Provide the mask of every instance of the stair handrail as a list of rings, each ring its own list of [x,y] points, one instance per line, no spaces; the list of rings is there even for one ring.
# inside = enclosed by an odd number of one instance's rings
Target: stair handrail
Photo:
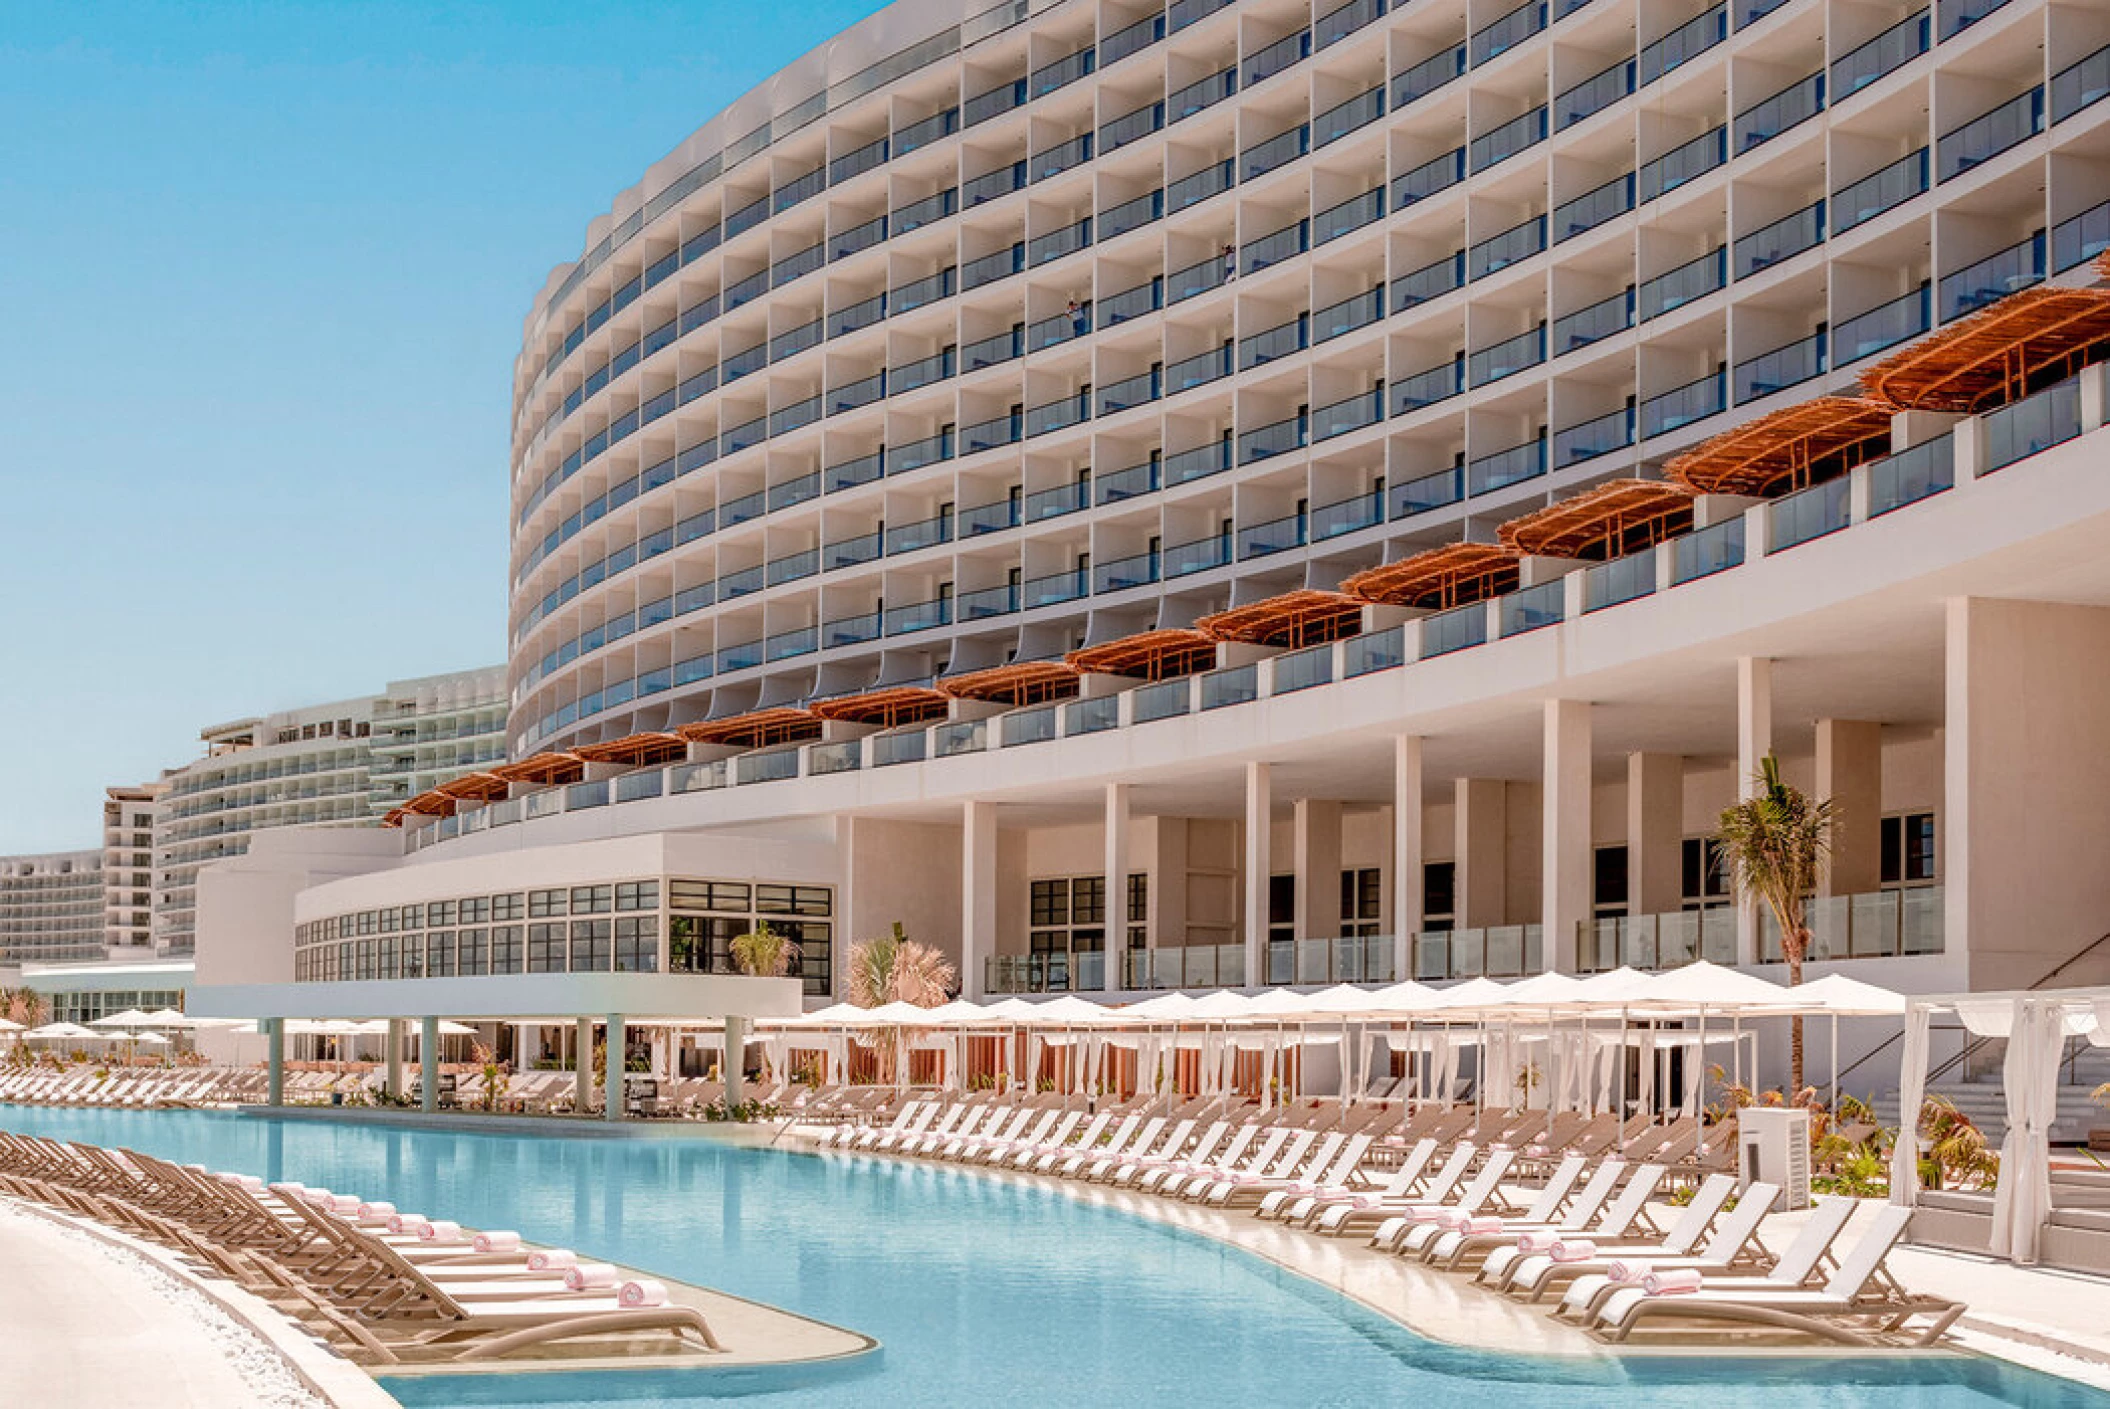
[[[2110,932],[2105,932],[2063,960],[2022,991],[2037,991],[2049,985],[2051,981],[2110,940]],[[1960,1051],[1929,1072],[1926,1083],[1931,1085],[1965,1062],[1994,1038],[1973,1037]],[[1861,1066],[1902,1040],[1902,1030],[1891,1035],[1834,1077],[1834,1085],[1843,1087],[1845,1078]]]

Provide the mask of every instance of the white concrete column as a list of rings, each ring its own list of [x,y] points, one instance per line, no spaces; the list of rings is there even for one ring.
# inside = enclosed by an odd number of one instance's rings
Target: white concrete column
[[[986,958],[994,952],[997,923],[997,816],[995,803],[984,800],[969,800],[963,804],[962,842],[961,992],[977,999],[986,993]]]
[[[1740,801],[1757,795],[1760,787],[1759,776],[1762,760],[1771,752],[1773,733],[1772,689],[1772,660],[1760,657],[1740,657],[1737,664],[1737,733],[1738,745],[1736,795]],[[1755,902],[1740,903],[1737,924],[1737,964],[1749,967],[1760,960],[1761,909]]]
[[[399,1098],[403,1093],[404,1037],[402,1019],[387,1019],[384,1040],[384,1089],[389,1098]]]
[[[1454,784],[1454,927],[1461,929],[1507,924],[1507,788],[1503,780],[1458,778]]]
[[[615,1121],[622,1119],[624,1113],[625,1039],[625,1020],[622,1014],[608,1014],[605,1020],[606,1062],[604,1073],[604,1120]]]
[[[593,1019],[580,1017],[575,1022],[575,1084],[574,1099],[575,1109],[582,1114],[590,1109],[592,1090],[592,1057]]]
[[[744,1051],[747,1035],[747,1020],[740,1015],[728,1014],[724,1020],[724,1043],[725,1059],[722,1065],[724,1100],[729,1107],[744,1100]]]
[[[1675,754],[1632,753],[1627,760],[1626,820],[1629,914],[1637,916],[1677,912],[1682,907],[1683,759]]]
[[[267,1105],[274,1107],[283,1106],[285,1019],[271,1018],[264,1021],[267,1043]]]
[[[1412,978],[1411,957],[1413,935],[1420,929],[1424,912],[1423,741],[1419,736],[1401,735],[1394,738],[1392,862],[1392,878],[1387,897],[1390,930],[1394,938],[1394,971],[1396,981]]]
[[[1127,877],[1130,871],[1130,830],[1131,816],[1130,785],[1123,783],[1108,783],[1104,791],[1103,866],[1105,891],[1104,942],[1105,985],[1113,989],[1123,988],[1127,948]]]
[[[1587,701],[1551,699],[1544,703],[1542,759],[1543,781],[1541,866],[1541,896],[1542,954],[1550,967],[1564,973],[1576,972],[1578,929],[1591,914],[1593,879],[1591,820],[1591,707]]]
[[[421,1020],[420,1039],[420,1108],[427,1112],[436,1112],[440,1072],[440,1045],[439,1016],[426,1014]]]
[[[1248,762],[1245,771],[1245,791],[1243,877],[1245,984],[1253,987],[1267,981],[1267,945],[1271,859],[1271,827],[1272,805],[1271,766],[1264,762]]]
[[[1299,940],[1335,937],[1341,932],[1340,897],[1342,804],[1335,800],[1303,798],[1293,802],[1294,872],[1296,880],[1295,935]]]
[[[1823,896],[1862,894],[1881,888],[1882,759],[1880,722],[1821,718],[1816,729],[1816,797],[1832,799],[1837,809],[1830,860],[1819,880],[1818,893]]]

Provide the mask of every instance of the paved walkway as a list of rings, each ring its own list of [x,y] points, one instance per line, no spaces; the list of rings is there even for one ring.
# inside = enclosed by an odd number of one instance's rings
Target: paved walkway
[[[226,1409],[232,1406],[319,1406],[323,1402],[299,1383],[261,1339],[139,1257],[0,1202],[0,1345],[0,1404],[75,1409],[135,1409],[146,1402],[167,1409]]]

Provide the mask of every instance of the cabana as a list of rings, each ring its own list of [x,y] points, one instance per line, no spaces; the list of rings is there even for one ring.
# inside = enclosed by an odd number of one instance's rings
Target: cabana
[[[2049,1132],[2057,1114],[2058,1074],[2069,1039],[2084,1038],[2094,1046],[2110,1046],[2110,987],[1911,997],[1906,1008],[1899,1101],[1901,1120],[1890,1171],[1891,1202],[1926,1208],[1932,1217],[1914,1219],[1914,1235],[1930,1242],[1954,1243],[1966,1224],[1989,1218],[1983,1250],[2026,1266],[2046,1260],[2099,1272],[2110,1271],[2110,1220],[2098,1210],[2079,1210],[2071,1217],[2055,1203]],[[2006,1041],[2002,1083],[2008,1127],[2000,1148],[2000,1176],[1988,1210],[1982,1196],[1921,1193],[1917,1114],[1924,1103],[1932,1019],[1939,1014],[1954,1016],[1973,1037]]]

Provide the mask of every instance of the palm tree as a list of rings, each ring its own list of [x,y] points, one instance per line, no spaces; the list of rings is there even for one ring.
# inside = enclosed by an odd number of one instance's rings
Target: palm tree
[[[743,973],[753,976],[778,977],[786,975],[793,960],[799,957],[800,948],[785,935],[772,930],[766,920],[752,931],[736,936],[729,944],[731,956]]]
[[[27,1028],[42,1026],[49,1019],[49,1002],[45,996],[27,988],[0,988],[0,1016]]]
[[[1791,984],[1799,984],[1811,934],[1807,923],[1806,900],[1817,886],[1831,847],[1839,812],[1831,799],[1813,799],[1782,780],[1778,759],[1770,753],[1762,760],[1754,794],[1721,812],[1717,835],[1722,861],[1740,901],[1748,904],[1765,903],[1777,923]],[[1791,1089],[1799,1094],[1804,1088],[1804,1023],[1799,1015],[1791,1020]]]
[[[921,1007],[935,1007],[946,1001],[957,979],[957,969],[933,946],[906,938],[903,925],[896,921],[885,936],[852,944],[849,956],[849,983],[851,1002],[867,1008],[897,1001]],[[901,1028],[889,1028],[881,1076],[889,1080],[909,1035]]]

